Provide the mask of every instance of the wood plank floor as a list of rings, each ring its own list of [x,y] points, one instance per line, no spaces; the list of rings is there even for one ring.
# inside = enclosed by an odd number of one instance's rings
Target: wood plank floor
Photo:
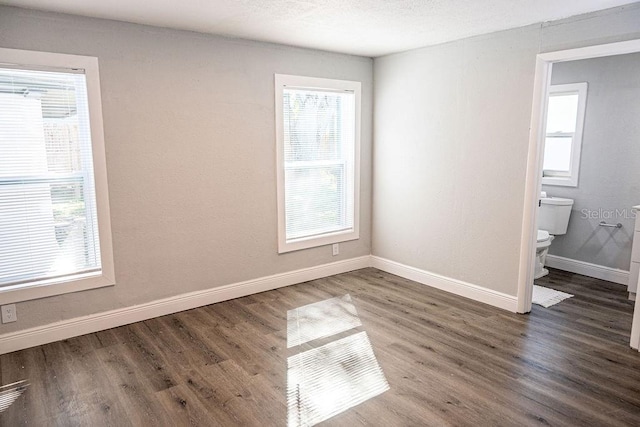
[[[530,315],[516,315],[434,289],[370,268],[305,283],[0,356],[0,385],[27,379],[31,385],[0,417],[2,426],[33,425],[81,425],[94,426],[161,425],[287,426],[287,366],[293,356],[302,352],[327,349],[326,344],[365,332],[390,389],[324,421],[323,425],[439,426],[554,425],[605,426],[640,425],[640,354],[628,347],[633,305],[627,301],[623,286],[555,270],[536,283],[576,295],[548,310],[535,305]],[[362,325],[287,349],[287,312],[298,307],[348,294]]]

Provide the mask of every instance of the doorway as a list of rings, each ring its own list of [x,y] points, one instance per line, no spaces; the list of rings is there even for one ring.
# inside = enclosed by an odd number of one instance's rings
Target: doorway
[[[518,291],[518,312],[527,313],[531,311],[536,252],[538,203],[542,186],[543,159],[546,133],[547,100],[549,95],[553,65],[564,62],[634,53],[640,52],[640,40],[633,40],[623,42],[545,53],[537,55],[534,85],[534,92],[525,189],[525,201],[524,205]],[[640,306],[638,298],[635,306],[630,346],[637,349],[640,339]]]

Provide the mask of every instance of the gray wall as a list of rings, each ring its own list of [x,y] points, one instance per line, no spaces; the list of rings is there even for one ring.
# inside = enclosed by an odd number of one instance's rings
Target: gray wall
[[[418,268],[475,284],[511,295],[517,295],[517,287],[528,141],[531,112],[535,58],[537,53],[631,39],[640,38],[640,7],[634,5],[542,25],[536,25],[382,57],[374,60],[375,94],[374,135],[373,254]]]
[[[552,71],[552,84],[588,82],[588,89],[578,187],[543,186],[543,190],[554,196],[575,199],[567,234],[556,238],[550,248],[550,254],[624,270],[629,270],[634,226],[631,207],[640,204],[640,53],[555,64]],[[622,229],[603,228],[597,225],[601,220],[624,224]]]
[[[535,53],[640,37],[640,7],[630,6],[560,22],[508,31],[376,59],[376,125],[374,223],[370,219],[371,189],[372,63],[369,59],[108,21],[0,7],[0,46],[5,47],[98,56],[100,64],[117,286],[18,304],[19,322],[0,326],[0,334],[178,294],[371,253],[371,226],[374,234],[373,254],[510,294],[516,294],[525,169]],[[277,256],[276,241],[275,165],[273,73],[297,74],[363,81],[361,239],[341,245],[341,256],[332,258],[329,246]]]
[[[170,296],[369,254],[370,244],[372,91],[372,59],[115,22],[0,7],[0,43],[2,47],[88,55],[99,57],[117,286],[17,304],[19,322],[0,326],[1,333],[141,303]],[[276,191],[274,109],[274,73],[292,74],[362,81],[362,143],[360,240],[341,244],[340,256],[332,257],[330,246],[277,255]]]

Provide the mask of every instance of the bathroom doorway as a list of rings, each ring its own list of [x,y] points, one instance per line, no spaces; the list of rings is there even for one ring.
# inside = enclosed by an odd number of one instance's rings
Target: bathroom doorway
[[[567,195],[576,195],[579,188],[580,176],[585,174],[586,163],[581,164],[580,147],[570,146],[575,140],[580,139],[580,123],[573,123],[573,132],[565,126],[547,126],[548,109],[579,108],[579,104],[589,97],[588,82],[573,81],[567,80],[567,72],[579,62],[595,58],[612,59],[621,55],[640,54],[640,39],[624,42],[539,54],[536,61],[536,72],[529,149],[523,221],[518,296],[518,311],[525,314],[531,310],[534,277],[540,270],[536,271],[538,239],[538,208],[542,189],[547,190],[547,195],[568,199]],[[628,202],[626,208],[611,212],[602,208],[603,202],[597,201],[590,206],[576,205],[572,216],[578,213],[590,221],[578,221],[569,231],[592,225],[596,219],[596,231],[626,232],[628,240],[632,239],[634,231],[634,215],[631,210],[632,206],[640,204],[640,190],[636,202]],[[607,267],[601,270],[612,276],[601,278],[622,284],[627,280],[626,265],[618,260],[617,268]],[[640,339],[640,312],[636,303],[630,345],[637,350]],[[574,250],[577,243],[567,239],[560,239],[566,251]],[[549,96],[557,95],[557,102],[549,104]],[[598,235],[592,233],[594,248],[598,243]],[[608,239],[605,244],[621,244],[614,239]],[[562,262],[567,258],[556,256],[554,262]],[[630,244],[624,247],[630,257]],[[614,141],[607,140],[611,148]],[[627,255],[623,254],[618,258],[623,259]],[[580,112],[576,120],[580,122]],[[618,223],[622,223],[622,228],[618,228]],[[554,69],[559,71],[553,76]],[[576,83],[588,83],[583,86]],[[607,177],[601,180],[606,183]]]

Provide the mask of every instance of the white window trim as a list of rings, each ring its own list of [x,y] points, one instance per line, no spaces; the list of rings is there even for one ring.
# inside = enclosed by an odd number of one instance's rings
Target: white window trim
[[[584,121],[585,117],[588,82],[575,83],[558,85],[551,85],[549,88],[549,95],[567,93],[578,93],[578,105],[576,123],[576,129],[572,141],[570,167],[569,173],[560,173],[552,171],[543,171],[542,184],[545,185],[560,186],[577,187],[578,183],[581,153],[581,149],[583,138]]]
[[[59,279],[50,279],[9,286],[0,287],[0,305],[114,285],[115,279],[107,179],[107,175],[99,75],[98,68],[98,59],[94,57],[12,49],[0,48],[0,65],[39,69],[83,69],[85,73],[90,121],[98,229],[100,238],[101,272],[80,274]]]
[[[278,253],[283,253],[358,239],[359,235],[360,191],[360,146],[361,124],[361,82],[299,76],[275,74],[275,100],[277,171],[277,204],[278,226]],[[354,221],[352,230],[335,232],[317,237],[313,236],[287,241],[286,236],[285,211],[285,190],[284,181],[285,177],[284,152],[283,101],[283,91],[285,87],[307,89],[316,89],[353,92],[355,96],[355,137],[354,170]]]

